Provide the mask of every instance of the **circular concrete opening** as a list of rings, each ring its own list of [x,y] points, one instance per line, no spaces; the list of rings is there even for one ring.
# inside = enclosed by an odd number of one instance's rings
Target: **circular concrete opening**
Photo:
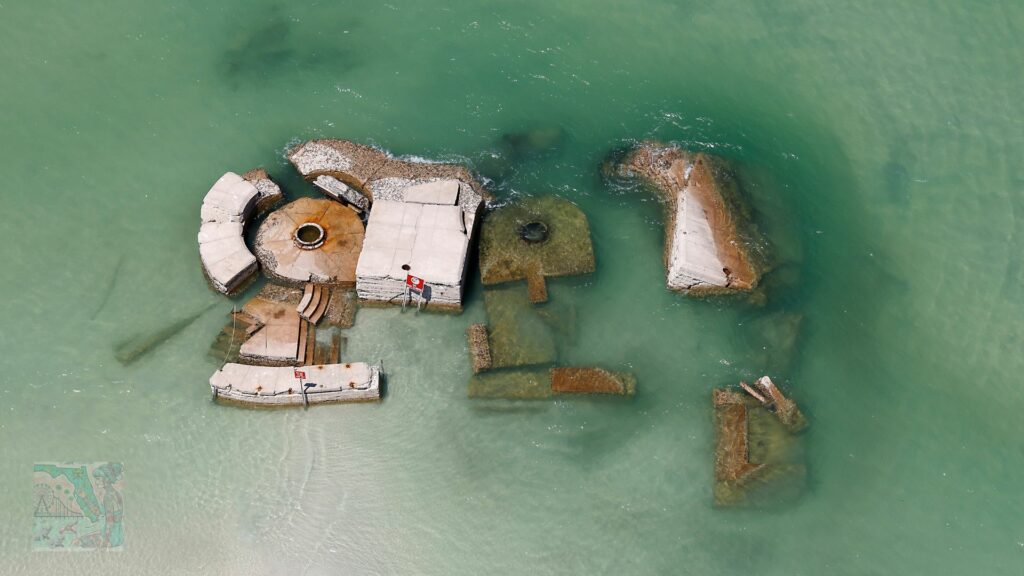
[[[528,243],[533,244],[544,242],[548,237],[548,228],[545,223],[538,221],[532,221],[519,226],[519,237]]]
[[[325,230],[319,225],[315,223],[306,223],[299,226],[296,230],[294,235],[296,244],[303,249],[310,250],[321,247],[325,240],[326,234]]]

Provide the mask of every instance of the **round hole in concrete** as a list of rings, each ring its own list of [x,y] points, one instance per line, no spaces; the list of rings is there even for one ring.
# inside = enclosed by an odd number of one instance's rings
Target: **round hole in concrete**
[[[546,241],[548,237],[548,228],[545,223],[538,221],[532,221],[524,224],[519,227],[519,236],[526,242],[532,244],[540,243]]]
[[[309,250],[317,248],[323,245],[326,235],[325,230],[319,225],[315,223],[304,223],[297,228],[295,232],[295,242],[301,248]]]

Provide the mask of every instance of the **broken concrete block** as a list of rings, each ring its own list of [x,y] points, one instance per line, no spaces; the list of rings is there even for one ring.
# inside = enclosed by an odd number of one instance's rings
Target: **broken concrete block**
[[[639,177],[655,188],[666,202],[666,244],[664,257],[667,270],[667,285],[670,289],[693,295],[723,294],[752,291],[758,284],[765,257],[765,243],[756,230],[739,198],[738,186],[723,161],[703,153],[690,153],[676,146],[647,140],[629,152],[615,170],[620,176]]]

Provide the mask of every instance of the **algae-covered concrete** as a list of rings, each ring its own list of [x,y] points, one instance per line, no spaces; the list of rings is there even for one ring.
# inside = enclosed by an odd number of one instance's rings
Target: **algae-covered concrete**
[[[543,284],[543,277],[585,274],[595,271],[595,260],[587,218],[575,204],[553,195],[524,199],[502,207],[488,214],[482,226],[480,245],[480,270],[483,283],[489,285],[530,278],[536,294],[540,294],[541,288],[536,286],[538,277]],[[541,239],[532,241],[524,238],[523,227],[537,222]],[[533,300],[546,299],[546,292],[543,298],[535,296]]]
[[[493,368],[513,367],[554,363],[556,358],[556,347],[554,334],[550,325],[537,312],[530,303],[527,297],[525,287],[518,285],[485,290],[484,294],[485,306],[487,312],[490,352]]]
[[[552,392],[562,394],[607,394],[633,396],[636,391],[636,379],[633,374],[625,372],[614,372],[602,368],[590,367],[557,367],[550,370]]]
[[[472,398],[497,398],[526,400],[551,398],[552,394],[548,369],[541,368],[530,368],[528,369],[518,369],[491,371],[473,375],[470,380],[468,394]]]
[[[718,506],[764,506],[791,500],[799,496],[804,488],[806,472],[800,438],[774,414],[752,396],[731,389],[715,389],[712,394],[715,434],[714,503]]]

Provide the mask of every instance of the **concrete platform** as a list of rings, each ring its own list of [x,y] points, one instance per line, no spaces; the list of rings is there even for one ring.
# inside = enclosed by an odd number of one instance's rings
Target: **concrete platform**
[[[355,212],[336,202],[324,199],[301,198],[269,214],[260,226],[255,242],[255,250],[266,275],[280,282],[295,286],[302,286],[309,282],[337,286],[354,286],[356,278],[356,265],[364,244],[364,231],[362,222]],[[300,229],[309,226],[318,227],[322,236],[319,241],[304,247],[297,239]]]
[[[547,301],[547,292],[544,278],[592,273],[595,269],[595,259],[587,217],[574,203],[550,195],[524,199],[502,207],[488,214],[483,222],[480,245],[480,270],[482,282],[487,285],[526,279],[530,285],[531,299],[534,303]],[[537,236],[524,238],[525,226],[535,226]]]
[[[406,297],[406,276],[411,275],[424,279],[426,285],[424,292],[428,307],[441,307],[461,308],[466,265],[470,239],[464,226],[463,213],[459,207],[442,205],[376,200],[371,208],[362,252],[356,267],[357,289],[360,300],[402,304]]]
[[[300,367],[268,367],[229,363],[211,376],[210,384],[213,395],[218,400],[260,405],[279,406],[340,402],[357,402],[376,401],[380,399],[380,382],[381,372],[378,366],[361,363],[333,364]],[[295,378],[295,369],[304,372],[306,377],[302,380]]]
[[[251,321],[252,328],[248,339],[241,344],[239,351],[240,358],[247,361],[262,364],[275,364],[294,365],[304,363],[303,331],[305,322],[299,315],[294,304],[286,301],[277,301],[258,296],[246,303],[240,312]]]

